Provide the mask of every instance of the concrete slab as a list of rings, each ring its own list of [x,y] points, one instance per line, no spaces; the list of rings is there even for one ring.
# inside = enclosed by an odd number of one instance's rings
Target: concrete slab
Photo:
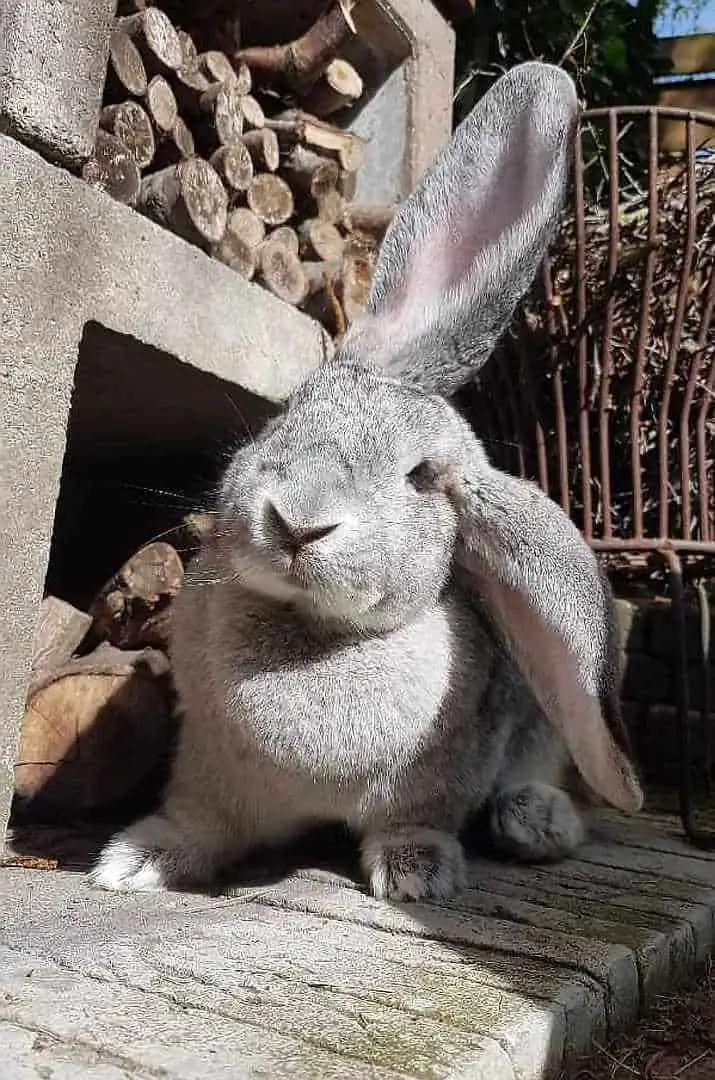
[[[243,427],[276,406],[302,378],[327,355],[331,345],[320,326],[176,237],[54,166],[16,141],[0,136],[0,206],[12,212],[0,212],[0,431],[0,687],[0,841],[4,833],[10,801],[14,763],[38,606],[43,591],[72,402],[79,438],[90,450],[110,441],[124,453],[144,454],[154,441],[167,453],[193,436],[204,441],[225,433],[229,414],[236,439],[247,437]],[[218,401],[222,402],[221,427],[216,424]],[[75,379],[79,357],[83,377]]]
[[[607,812],[596,820],[597,837],[576,859],[556,867],[524,868],[473,859],[468,888],[450,904],[391,905],[370,899],[349,875],[312,868],[326,862],[317,849],[304,868],[232,888],[229,895],[121,895],[91,890],[80,871],[8,869],[0,870],[0,1036],[4,1080],[25,1078],[175,1080],[212,1076],[360,1080],[418,1080],[552,1080],[592,1044],[623,1028],[657,995],[689,982],[714,946],[715,860],[661,849],[677,842],[675,819],[645,817],[633,823],[636,844],[628,845],[629,822]],[[17,837],[17,849],[30,850],[31,837]],[[79,866],[80,836],[68,865]]]

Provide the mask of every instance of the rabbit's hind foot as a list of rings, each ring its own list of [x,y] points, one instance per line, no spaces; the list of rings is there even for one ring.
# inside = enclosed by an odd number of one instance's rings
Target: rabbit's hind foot
[[[376,898],[402,901],[448,898],[464,886],[466,877],[464,853],[458,837],[427,827],[412,827],[366,835],[361,846],[361,859],[363,870],[369,882],[370,890]]]
[[[490,831],[494,845],[504,853],[524,861],[555,861],[571,855],[585,839],[585,830],[581,816],[567,793],[550,785],[538,782],[531,782],[502,788],[493,798],[490,809]]]

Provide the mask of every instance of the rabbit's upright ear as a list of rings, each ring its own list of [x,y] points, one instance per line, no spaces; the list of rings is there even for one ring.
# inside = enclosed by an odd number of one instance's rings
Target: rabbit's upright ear
[[[455,131],[452,139],[423,177],[416,191],[402,204],[383,241],[365,315],[354,324],[343,343],[341,356],[382,367],[392,376],[448,395],[469,379],[490,354],[518,302],[533,281],[562,208],[569,169],[570,151],[578,106],[574,85],[564,70],[538,61],[517,66],[498,80]]]
[[[567,515],[534,484],[507,475],[489,465],[481,449],[471,464],[453,471],[453,480],[445,486],[452,496],[459,519],[459,537],[454,557],[470,576],[476,593],[485,600],[504,644],[542,708],[561,733],[578,770],[593,792],[620,809],[633,813],[642,807],[643,795],[632,764],[614,738],[608,722],[618,724],[620,670],[611,590],[597,559]]]

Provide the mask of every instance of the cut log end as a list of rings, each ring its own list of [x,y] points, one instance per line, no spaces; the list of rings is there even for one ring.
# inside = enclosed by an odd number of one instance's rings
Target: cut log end
[[[141,96],[145,93],[147,86],[147,77],[143,62],[139,51],[129,36],[120,30],[116,30],[111,34],[109,48],[110,71],[119,85],[128,93],[137,96]]]
[[[227,234],[231,233],[239,238],[251,248],[258,248],[264,240],[266,231],[263,221],[252,211],[245,207],[237,207],[230,212],[227,224]],[[297,255],[298,247],[297,236],[295,236],[295,252]]]
[[[168,646],[168,620],[165,613],[182,586],[184,574],[183,564],[178,554],[172,546],[163,542],[156,542],[147,545],[134,554],[106,584],[92,603],[90,610],[97,633],[106,641],[120,648],[136,649],[148,646],[166,650]]]
[[[204,246],[218,243],[223,237],[226,227],[228,212],[228,197],[220,177],[207,161],[194,157],[145,178],[142,184],[139,205],[142,212],[189,241]]]
[[[141,181],[139,169],[132,153],[119,138],[106,132],[98,130],[93,155],[83,166],[81,175],[84,180],[92,186],[104,191],[118,201],[132,206],[136,204],[139,197]]]
[[[250,129],[259,129],[264,127],[266,120],[264,111],[258,101],[250,94],[242,94],[240,100],[245,126]]]
[[[308,283],[299,258],[288,250],[284,245],[269,244],[261,251],[258,269],[258,275],[263,284],[280,299],[292,305],[300,305],[307,295]]]
[[[211,251],[212,256],[228,266],[247,280],[251,280],[256,270],[256,247],[251,245],[228,228],[220,243],[214,246]]]
[[[254,176],[253,164],[248,150],[242,141],[237,140],[221,147],[211,156],[210,162],[224,181],[228,188],[235,192],[246,192]]]
[[[180,39],[174,27],[166,15],[159,8],[149,7],[146,9],[118,20],[117,29],[127,34],[135,43],[139,49],[146,67],[148,62],[155,73],[163,69],[178,70],[182,65],[184,56]]]
[[[287,222],[294,212],[294,202],[292,193],[287,183],[278,176],[268,173],[263,173],[254,177],[248,189],[247,196],[248,206],[268,225],[281,225]]]
[[[302,224],[299,230],[301,255],[311,260],[317,260],[329,263],[337,263],[343,256],[344,240],[334,224],[318,219],[310,219]]]
[[[139,169],[146,169],[154,159],[155,143],[151,122],[148,115],[139,103],[128,101],[120,104],[107,106],[103,109],[100,116],[100,125],[103,130],[118,138],[131,153]]]
[[[162,135],[170,134],[178,118],[178,108],[176,98],[167,80],[161,74],[152,78],[148,85],[146,94],[147,108],[155,126]]]
[[[246,131],[243,136],[243,142],[249,153],[257,172],[274,172],[279,168],[280,156],[278,138],[274,132],[267,128],[261,128],[257,130]]]
[[[224,145],[238,141],[243,131],[244,123],[244,114],[242,108],[242,97],[233,83],[223,83],[212,86],[201,96],[200,103],[201,109],[212,116],[216,138],[220,144]]]
[[[318,117],[323,118],[355,104],[361,96],[364,88],[362,78],[352,65],[345,60],[336,58],[329,65],[310,93],[304,100],[303,104],[306,110]]]

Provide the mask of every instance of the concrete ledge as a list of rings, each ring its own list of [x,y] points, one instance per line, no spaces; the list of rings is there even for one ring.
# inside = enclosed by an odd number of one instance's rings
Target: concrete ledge
[[[61,2],[54,0],[4,0],[0,13],[0,130],[12,135],[42,152],[49,158],[72,167],[78,165],[91,154],[106,75],[110,31],[116,9],[116,0],[95,0],[91,3]]]
[[[45,579],[78,353],[87,326],[93,324],[147,345],[198,373],[214,376],[267,403],[277,403],[328,354],[329,340],[317,324],[141,216],[57,168],[12,139],[0,136],[0,303],[3,309],[0,342],[0,514],[0,842],[9,810],[11,783],[37,610]],[[153,409],[159,409],[156,385],[147,385]],[[134,371],[135,397],[142,392]],[[200,420],[202,406],[199,399],[194,403]],[[113,366],[123,362],[119,351]]]

